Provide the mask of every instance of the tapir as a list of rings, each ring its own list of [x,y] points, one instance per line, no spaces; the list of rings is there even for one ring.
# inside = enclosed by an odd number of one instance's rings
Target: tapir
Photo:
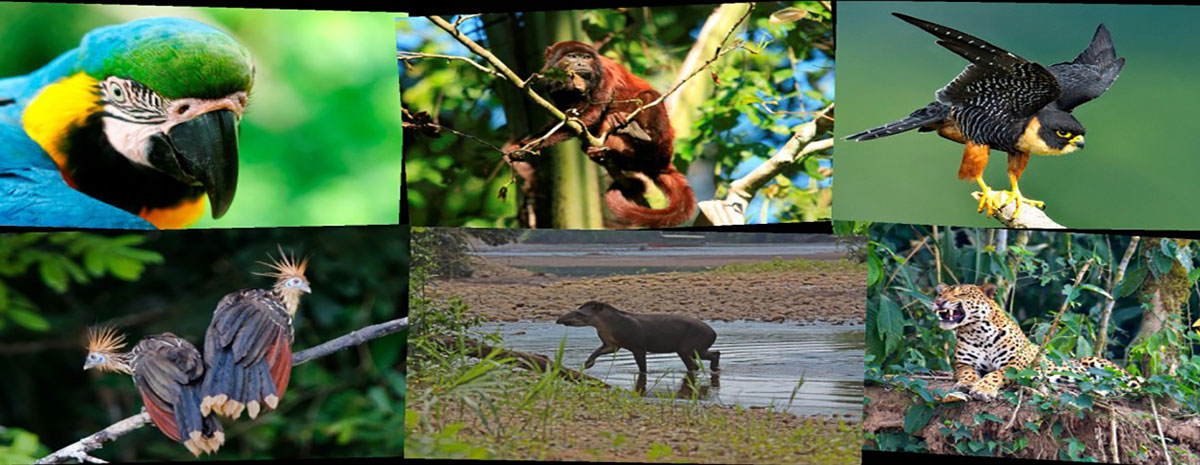
[[[647,373],[645,353],[677,353],[690,372],[699,368],[696,358],[710,361],[710,370],[719,371],[719,360],[720,352],[708,350],[715,341],[717,334],[709,325],[698,319],[687,316],[664,314],[637,314],[623,311],[603,302],[590,301],[558,318],[556,323],[568,326],[591,326],[595,328],[603,344],[591,354],[585,363],[585,369],[592,367],[599,356],[613,353],[622,348],[632,352],[640,373]]]

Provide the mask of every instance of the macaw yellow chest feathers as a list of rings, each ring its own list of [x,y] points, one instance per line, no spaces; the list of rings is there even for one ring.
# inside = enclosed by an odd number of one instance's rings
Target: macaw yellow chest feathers
[[[254,70],[248,51],[231,37],[210,26],[191,20],[171,18],[150,18],[88,32],[78,49],[68,52],[32,76],[46,81],[26,96],[19,121],[26,134],[54,161],[64,181],[75,190],[141,218],[159,228],[187,227],[203,216],[207,202],[215,219],[227,213],[236,192],[238,168],[238,129],[248,101]]]

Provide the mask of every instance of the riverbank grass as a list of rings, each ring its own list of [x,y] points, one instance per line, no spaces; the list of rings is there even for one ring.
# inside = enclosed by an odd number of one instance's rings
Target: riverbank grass
[[[470,364],[452,354],[443,354],[441,365],[428,365],[410,378],[405,457],[416,458],[459,458],[556,461],[569,460],[699,463],[860,464],[862,439],[860,423],[820,417],[808,418],[767,409],[714,406],[689,399],[646,398],[622,389],[572,383],[560,378],[555,367],[543,372],[518,370],[514,361],[492,357]]]

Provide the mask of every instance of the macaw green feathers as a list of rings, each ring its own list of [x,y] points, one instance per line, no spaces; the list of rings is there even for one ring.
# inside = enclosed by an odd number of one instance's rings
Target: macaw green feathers
[[[135,80],[167,98],[217,98],[241,91],[248,91],[252,84],[254,68],[249,51],[229,35],[211,26],[189,19],[163,17],[142,19],[122,24],[97,28],[85,35],[78,50],[76,68],[99,80],[112,76]]]

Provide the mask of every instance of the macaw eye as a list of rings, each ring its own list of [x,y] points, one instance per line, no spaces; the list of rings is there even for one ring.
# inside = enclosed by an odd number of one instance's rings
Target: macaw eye
[[[120,84],[115,83],[111,83],[108,87],[109,91],[109,95],[114,102],[120,103],[125,101],[126,94],[124,90]]]
[[[1062,138],[1068,138],[1072,137],[1072,133],[1068,131],[1056,131],[1056,135]]]

